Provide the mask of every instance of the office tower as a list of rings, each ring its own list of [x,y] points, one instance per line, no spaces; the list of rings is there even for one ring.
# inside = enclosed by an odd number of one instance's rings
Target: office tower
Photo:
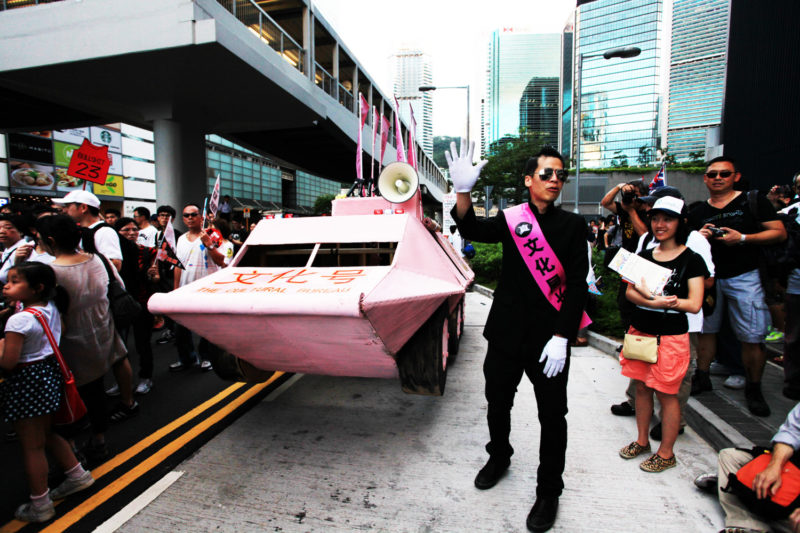
[[[559,114],[558,110],[559,96],[559,77],[532,77],[524,91],[519,103],[520,128],[524,128],[526,132],[540,134],[545,143],[554,147],[558,145]]]
[[[412,107],[417,125],[416,134],[416,140],[428,156],[432,158],[433,144],[433,115],[432,92],[419,92],[419,86],[433,85],[431,62],[429,57],[422,50],[405,48],[398,51],[392,58],[394,65],[394,92],[400,106],[400,115],[410,128],[411,123],[408,102]]]
[[[572,97],[573,83],[574,31],[574,11],[566,23],[561,36],[561,74],[559,82],[560,101],[559,143],[558,148],[562,155],[568,160],[572,157],[572,111],[573,101]]]
[[[729,0],[674,0],[672,26],[667,144],[670,152],[680,161],[689,159],[689,153],[705,153],[707,131],[720,126],[722,117],[728,42]]]
[[[580,117],[574,118],[575,127],[580,132],[581,166],[592,168],[631,165],[636,165],[641,152],[645,152],[652,163],[661,144],[660,131],[660,103],[662,99],[661,68],[662,42],[662,0],[598,0],[578,6],[576,26],[576,62],[580,65],[582,61],[580,76]],[[602,54],[611,49],[632,46],[640,48],[642,53],[636,57],[604,59]],[[573,135],[573,145],[577,145],[577,136]]]
[[[551,136],[549,144],[557,145],[557,125],[558,121],[557,84],[544,91],[546,96],[542,99],[543,79],[559,79],[561,34],[535,34],[518,31],[513,28],[503,28],[493,32],[488,48],[487,81],[481,148],[488,152],[491,143],[506,137],[519,135],[520,127],[532,128],[536,131],[543,131]],[[541,107],[545,99],[556,103],[549,108]],[[521,122],[521,107],[524,107],[525,123]],[[539,94],[533,99],[532,92],[538,88]],[[545,131],[545,123],[550,129]]]

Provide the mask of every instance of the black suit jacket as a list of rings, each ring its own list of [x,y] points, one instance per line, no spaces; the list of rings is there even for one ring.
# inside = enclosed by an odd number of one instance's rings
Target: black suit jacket
[[[459,220],[454,207],[451,213],[463,238],[474,241],[492,243],[501,242],[503,247],[501,275],[483,334],[490,341],[510,350],[529,344],[540,344],[543,337],[547,340],[556,333],[570,340],[576,338],[581,316],[586,304],[588,289],[586,281],[589,265],[587,243],[587,226],[583,217],[552,206],[544,214],[540,214],[535,206],[529,203],[545,237],[564,268],[566,279],[564,298],[560,311],[556,311],[544,295],[530,272],[513,240],[503,212],[489,219],[478,220],[472,208]]]

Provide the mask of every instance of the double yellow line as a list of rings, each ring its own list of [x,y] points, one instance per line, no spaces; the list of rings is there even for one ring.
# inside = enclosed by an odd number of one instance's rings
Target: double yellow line
[[[82,518],[161,463],[174,453],[230,414],[250,399],[258,394],[280,377],[283,372],[275,372],[268,381],[255,385],[212,415],[165,445],[140,463],[42,530],[44,532],[60,532],[72,526]],[[242,387],[247,385],[243,383],[236,383],[172,422],[163,427],[103,464],[92,470],[93,478],[99,479],[178,428],[186,424]],[[0,527],[0,533],[13,533],[28,525],[25,521],[13,520]]]

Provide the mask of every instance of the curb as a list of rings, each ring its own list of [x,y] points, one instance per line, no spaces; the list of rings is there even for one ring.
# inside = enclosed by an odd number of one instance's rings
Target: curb
[[[755,444],[717,415],[694,398],[689,397],[684,415],[687,423],[694,431],[717,451],[728,447],[753,448]],[[619,345],[617,341],[589,330],[589,345],[607,354],[612,357],[617,358],[617,349]],[[472,290],[490,298],[493,298],[493,291],[480,285],[474,284]]]

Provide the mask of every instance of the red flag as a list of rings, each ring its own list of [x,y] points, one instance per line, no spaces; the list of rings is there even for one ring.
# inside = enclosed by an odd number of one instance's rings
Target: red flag
[[[390,126],[388,119],[381,115],[381,121],[380,134],[381,140],[380,155],[379,168],[382,168],[384,155],[388,139]]]
[[[218,172],[216,179],[215,185],[210,199],[209,205],[209,209],[211,213],[212,217],[215,217],[218,209],[220,197],[220,175]]]
[[[403,145],[401,125],[399,114],[399,105],[396,96],[394,97],[395,105],[394,113],[395,117],[395,129],[396,145],[397,161],[405,162],[405,151]]]
[[[410,115],[411,119],[410,121],[411,123],[409,130],[408,153],[408,162],[416,171],[417,167],[417,159],[416,154],[415,135],[416,123],[413,111],[413,108],[409,102]]]

